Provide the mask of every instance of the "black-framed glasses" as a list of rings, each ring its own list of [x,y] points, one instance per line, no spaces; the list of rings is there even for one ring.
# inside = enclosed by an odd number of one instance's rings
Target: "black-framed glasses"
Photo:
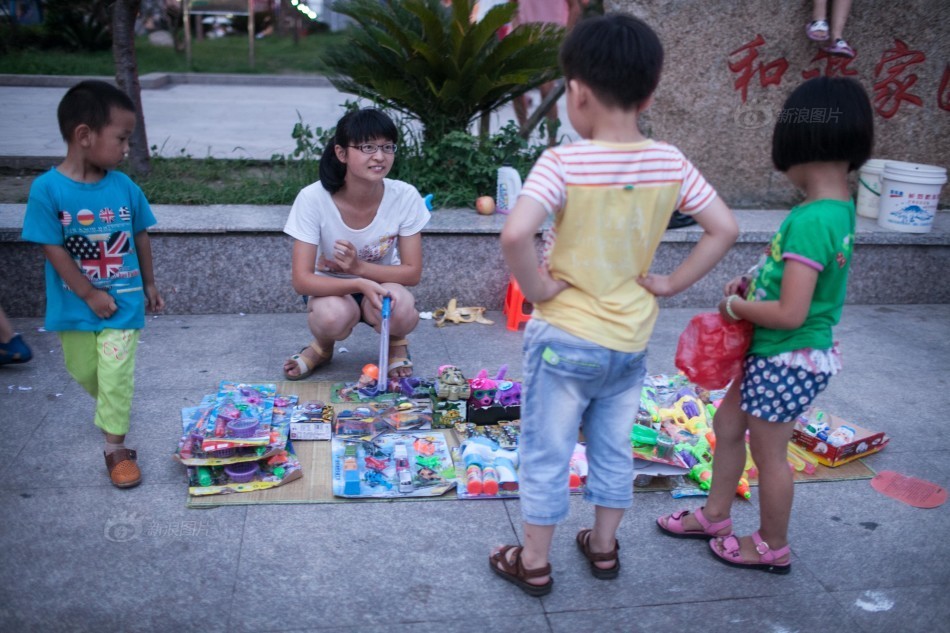
[[[369,143],[365,143],[357,145],[351,145],[350,147],[359,149],[362,153],[370,155],[374,154],[381,149],[384,154],[394,154],[397,149],[397,144],[393,143],[389,143],[380,145]]]

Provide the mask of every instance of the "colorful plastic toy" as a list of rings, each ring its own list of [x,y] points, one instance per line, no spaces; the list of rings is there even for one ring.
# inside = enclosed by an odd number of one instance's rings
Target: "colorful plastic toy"
[[[460,370],[456,367],[452,365],[444,365],[439,368],[439,373],[436,386],[436,394],[439,398],[452,401],[468,399],[471,394],[471,388]]]

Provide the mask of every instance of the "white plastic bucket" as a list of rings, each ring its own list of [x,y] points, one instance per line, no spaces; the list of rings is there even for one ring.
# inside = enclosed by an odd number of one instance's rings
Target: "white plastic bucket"
[[[886,162],[882,159],[870,159],[859,169],[858,180],[858,191],[856,205],[857,215],[876,220],[879,214],[881,183],[881,175]]]
[[[881,227],[897,231],[913,233],[925,233],[931,230],[939,199],[942,186],[947,180],[946,169],[938,166],[892,161],[886,161],[882,174],[882,185],[878,223]]]

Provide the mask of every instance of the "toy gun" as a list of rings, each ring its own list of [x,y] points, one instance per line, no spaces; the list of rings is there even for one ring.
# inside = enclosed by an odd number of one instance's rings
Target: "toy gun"
[[[487,438],[481,437],[473,437],[464,441],[461,448],[463,459],[466,466],[467,491],[471,494],[497,495],[500,487],[506,490],[514,490],[518,489],[516,470],[519,460],[517,452],[503,449],[495,442]]]
[[[655,388],[650,386],[644,386],[641,393],[640,403],[637,420],[647,424],[658,423],[660,420],[658,401],[658,396]]]
[[[737,495],[747,500],[751,500],[751,492],[749,483],[747,478],[743,476],[740,478],[739,483],[737,487]]]
[[[678,453],[690,469],[688,475],[692,479],[697,483],[702,490],[709,490],[712,482],[712,457],[709,443],[703,436],[694,446],[686,443],[680,443],[676,447]]]

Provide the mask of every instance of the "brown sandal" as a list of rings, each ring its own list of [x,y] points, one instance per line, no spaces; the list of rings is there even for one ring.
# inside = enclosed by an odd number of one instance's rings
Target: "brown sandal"
[[[620,547],[619,542],[615,540],[615,546],[613,551],[605,553],[595,553],[590,550],[590,538],[592,533],[592,529],[581,529],[576,536],[576,542],[578,547],[581,552],[590,562],[591,572],[594,577],[605,580],[616,578],[619,574],[620,568],[619,551]],[[615,560],[614,566],[605,569],[597,566],[594,562],[605,562]]]
[[[526,579],[544,576],[550,576],[552,569],[550,563],[539,569],[525,569],[521,557],[523,548],[519,546],[506,545],[489,557],[489,566],[495,574],[516,585],[529,595],[536,597],[544,596],[551,592],[553,585],[553,578],[549,578],[547,582],[541,585],[528,583]],[[509,551],[513,551],[513,562],[509,562],[507,555]]]
[[[107,469],[112,483],[119,488],[129,488],[138,485],[141,481],[141,473],[136,463],[137,454],[135,450],[124,448],[108,454],[104,452]]]

